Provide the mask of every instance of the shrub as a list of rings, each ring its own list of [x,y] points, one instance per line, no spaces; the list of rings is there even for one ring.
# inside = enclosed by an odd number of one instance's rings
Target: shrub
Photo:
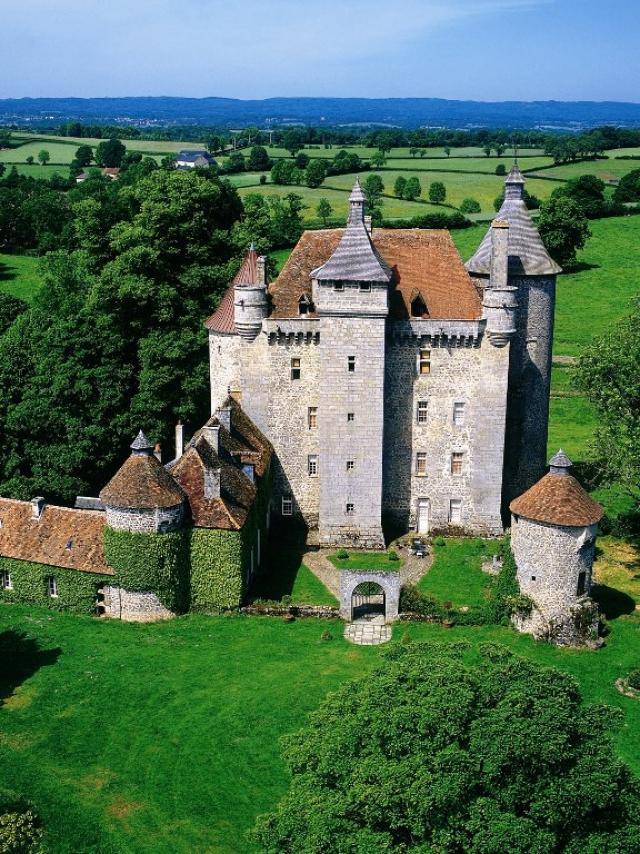
[[[322,632],[321,636],[321,640],[324,641],[330,641],[334,638],[333,637],[332,633],[327,629],[326,629]]]
[[[460,206],[460,212],[467,214],[480,213],[481,207],[478,201],[471,197],[464,198]]]
[[[388,559],[391,561],[397,561],[399,560],[399,556],[396,550],[391,548],[388,552]]]
[[[501,163],[496,166],[495,173],[497,175],[502,176],[506,175],[506,165]]]
[[[525,597],[521,597],[517,576],[517,567],[510,547],[505,547],[504,561],[501,570],[492,580],[489,596],[485,611],[487,621],[496,624],[508,624],[511,615],[515,610],[530,613],[532,605],[524,603]]]
[[[403,644],[407,644],[411,643],[412,639],[410,633],[406,630],[405,630],[401,638],[401,643]]]
[[[267,181],[267,176],[263,174],[261,176],[260,174],[259,182],[261,185],[265,185]]]
[[[342,548],[337,551],[336,556],[337,558],[341,560],[345,560],[349,558],[349,554],[347,550]]]
[[[440,615],[441,609],[433,598],[423,593],[415,585],[404,585],[401,589],[399,607],[400,611],[406,613],[414,613],[423,616],[436,616]]]
[[[443,547],[446,545],[446,541],[444,537],[442,536],[437,536],[434,540],[434,545],[438,547]]]
[[[628,686],[635,690],[640,690],[640,669],[636,669],[631,671],[627,678],[627,682]]]

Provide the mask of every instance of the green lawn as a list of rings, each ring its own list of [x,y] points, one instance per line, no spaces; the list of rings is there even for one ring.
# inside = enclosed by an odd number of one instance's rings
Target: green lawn
[[[40,289],[42,282],[39,272],[39,259],[31,256],[24,256],[0,254],[0,291],[4,292],[28,302],[32,300],[36,292]]]
[[[52,137],[31,142],[27,142],[15,148],[0,150],[0,162],[7,164],[20,163],[24,164],[28,156],[33,156],[36,161],[38,153],[43,149],[49,152],[52,163],[63,164],[70,164],[74,156],[77,146],[56,142]]]
[[[499,541],[493,540],[446,538],[443,545],[434,545],[434,561],[431,568],[418,584],[418,588],[424,593],[433,597],[441,604],[448,601],[456,608],[465,607],[474,608],[479,607],[485,602],[485,592],[491,576],[481,570],[482,561],[490,560],[492,555],[498,552]]]
[[[513,162],[513,158],[505,155],[501,158],[483,156],[479,157],[432,157],[428,155],[423,158],[401,158],[389,156],[384,168],[391,170],[428,171],[477,172],[494,175],[497,165],[502,164],[508,174]],[[541,156],[522,159],[520,163],[522,169],[531,170],[552,164],[552,158]]]
[[[607,159],[565,164],[546,169],[539,173],[541,177],[556,178],[565,180],[587,174],[596,176],[604,180],[613,177],[621,177],[639,166],[638,162],[619,160],[610,157]]]
[[[349,553],[348,557],[343,559],[339,558],[336,553],[327,556],[333,565],[339,569],[360,570],[367,570],[381,572],[398,572],[404,562],[402,558],[392,561],[390,560],[387,552],[377,552],[355,551]]]
[[[7,174],[11,168],[15,167],[18,174],[36,178],[51,179],[56,174],[66,179],[69,177],[69,167],[65,165],[49,164],[43,167],[40,163],[35,163],[31,165],[24,163],[12,163],[7,165]]]
[[[254,581],[251,591],[251,600],[283,601],[289,604],[300,605],[326,605],[333,606],[338,604],[335,598],[302,561],[302,549],[287,545],[277,548],[275,540],[271,550],[268,570]]]

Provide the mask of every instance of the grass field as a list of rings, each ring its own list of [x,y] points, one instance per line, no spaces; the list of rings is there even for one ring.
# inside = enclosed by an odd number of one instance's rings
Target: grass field
[[[498,164],[502,164],[508,173],[514,161],[507,157],[498,158],[476,157],[468,157],[434,158],[428,156],[424,158],[404,158],[388,157],[384,169],[421,172],[425,170],[429,171],[476,172],[493,175]],[[541,156],[524,159],[520,164],[522,169],[529,170],[545,166],[553,162],[551,158]]]
[[[29,303],[42,284],[39,272],[39,259],[29,256],[23,256],[0,254],[0,290],[25,301]]]
[[[390,158],[401,158],[417,162],[431,158],[437,158],[454,161],[460,158],[480,158],[486,163],[493,164],[493,170],[498,162],[502,162],[506,158],[509,162],[514,156],[513,149],[509,148],[499,158],[492,152],[491,156],[487,157],[480,147],[463,147],[452,149],[449,157],[443,147],[427,148],[423,159],[418,155],[412,156],[409,147],[394,148],[386,155]],[[378,149],[363,146],[333,145],[332,148],[327,149],[322,146],[305,146],[304,153],[313,158],[333,159],[338,152],[343,149],[356,154],[363,160],[368,160]],[[287,158],[291,157],[290,153],[285,149],[275,146],[266,146],[270,156],[274,158]],[[537,157],[544,156],[541,149],[523,149],[518,151],[518,156],[522,158]],[[250,149],[243,149],[244,154]]]
[[[52,135],[34,136],[16,132],[12,134],[13,141],[24,141],[25,145],[34,143],[38,145],[38,149],[47,148],[53,154],[50,147],[50,143],[58,143],[69,148],[71,152],[70,161],[79,145],[89,145],[94,148],[104,140],[99,138],[86,138],[64,137]],[[158,153],[177,152],[183,149],[192,149],[204,147],[204,143],[190,142],[159,141],[130,139],[123,138],[122,141],[129,150],[146,153]],[[2,160],[3,150],[0,154],[0,160]]]
[[[485,600],[485,593],[491,577],[481,569],[482,562],[490,559],[498,550],[498,541],[445,538],[444,545],[434,546],[434,562],[432,567],[419,583],[418,588],[424,593],[435,598],[440,604],[449,600],[455,608],[465,607],[474,608],[481,606]]]
[[[358,570],[366,570],[382,572],[397,572],[402,566],[405,561],[401,558],[392,561],[386,552],[369,552],[360,551],[349,553],[348,558],[339,558],[337,553],[329,555],[329,559],[334,566],[339,569]]]
[[[538,174],[542,177],[552,178],[565,180],[587,174],[594,175],[604,180],[611,178],[619,178],[636,168],[640,168],[640,161],[617,160],[610,157],[609,159],[563,164],[546,169],[540,173],[532,172],[532,176]]]

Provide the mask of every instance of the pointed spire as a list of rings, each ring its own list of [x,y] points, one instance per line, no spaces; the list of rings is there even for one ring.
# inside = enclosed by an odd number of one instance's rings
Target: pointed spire
[[[505,181],[505,199],[523,199],[525,179],[516,161],[513,165],[511,170]]]
[[[132,443],[130,447],[134,454],[139,455],[150,455],[153,450],[153,446],[146,437],[142,430],[140,430],[137,436]]]
[[[364,220],[366,197],[357,176],[349,198],[350,210],[348,221],[348,226],[359,225],[364,225]]]
[[[550,474],[560,475],[563,476],[568,474],[571,467],[573,465],[571,460],[561,448],[560,448],[550,461]]]

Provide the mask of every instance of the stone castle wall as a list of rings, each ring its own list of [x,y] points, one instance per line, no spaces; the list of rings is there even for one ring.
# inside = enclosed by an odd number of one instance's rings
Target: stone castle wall
[[[170,619],[175,615],[163,606],[155,593],[147,592],[132,592],[119,587],[105,585],[102,589],[103,599],[102,605],[104,612],[104,616],[131,622],[152,622],[162,619]]]
[[[105,506],[107,523],[111,528],[139,533],[166,533],[180,529],[184,519],[184,506],[180,504],[169,508],[144,509],[124,509]]]

